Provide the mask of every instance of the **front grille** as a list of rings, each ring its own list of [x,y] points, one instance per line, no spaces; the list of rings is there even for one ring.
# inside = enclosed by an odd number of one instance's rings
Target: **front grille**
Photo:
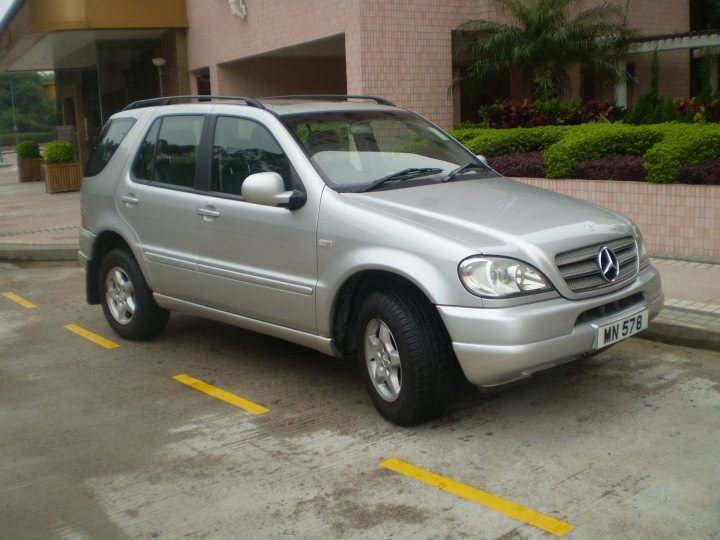
[[[636,305],[643,301],[645,297],[643,293],[636,293],[628,297],[600,306],[581,313],[576,320],[576,326],[587,322],[591,322],[625,310],[632,306]]]
[[[560,254],[556,257],[556,263],[561,274],[570,290],[578,293],[599,290],[619,284],[634,278],[638,271],[636,245],[633,237],[626,237],[611,242],[598,244],[574,250]],[[618,259],[620,270],[618,277],[615,281],[611,282],[606,281],[601,274],[597,261],[598,254],[603,247],[608,247],[614,252]]]

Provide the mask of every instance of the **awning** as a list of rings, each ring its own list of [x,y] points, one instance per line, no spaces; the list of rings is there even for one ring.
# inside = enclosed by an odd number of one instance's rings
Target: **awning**
[[[96,64],[94,42],[101,40],[139,40],[156,39],[167,29],[187,27],[186,0],[126,0],[110,2],[106,0],[17,0],[11,7],[0,28],[0,72],[11,71],[36,71],[83,68]]]
[[[684,50],[700,49],[720,47],[720,30],[710,30],[708,31],[698,31],[676,34],[663,35],[642,37],[633,44],[630,49],[630,53],[644,53],[658,51],[658,52]]]

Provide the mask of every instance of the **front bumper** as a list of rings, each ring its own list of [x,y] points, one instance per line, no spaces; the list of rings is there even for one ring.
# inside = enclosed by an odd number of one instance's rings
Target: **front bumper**
[[[651,319],[661,311],[664,299],[659,272],[651,266],[641,272],[633,284],[613,293],[578,301],[562,298],[506,308],[486,309],[438,306],[438,310],[452,339],[454,351],[467,379],[476,386],[495,386],[518,380],[594,351],[595,334],[596,328],[647,308]],[[602,306],[623,306],[607,315],[600,315]]]

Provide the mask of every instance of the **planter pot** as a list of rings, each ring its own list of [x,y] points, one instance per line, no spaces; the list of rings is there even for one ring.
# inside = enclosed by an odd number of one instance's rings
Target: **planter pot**
[[[18,158],[18,178],[20,182],[38,181],[43,179],[42,158]]]
[[[82,169],[79,162],[72,163],[50,164],[43,165],[43,169],[46,186],[47,193],[54,193],[72,191],[79,191],[82,179]]]

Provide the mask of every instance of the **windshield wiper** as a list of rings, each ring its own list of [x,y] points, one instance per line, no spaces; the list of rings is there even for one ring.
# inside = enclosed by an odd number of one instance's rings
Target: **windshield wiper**
[[[373,181],[366,187],[361,190],[363,192],[371,191],[381,185],[391,181],[403,181],[408,179],[442,172],[442,168],[407,168],[400,171],[385,176]]]
[[[486,166],[480,163],[470,162],[451,171],[446,178],[443,179],[442,182],[449,182],[457,176],[461,175],[470,170],[474,169],[487,170]]]

